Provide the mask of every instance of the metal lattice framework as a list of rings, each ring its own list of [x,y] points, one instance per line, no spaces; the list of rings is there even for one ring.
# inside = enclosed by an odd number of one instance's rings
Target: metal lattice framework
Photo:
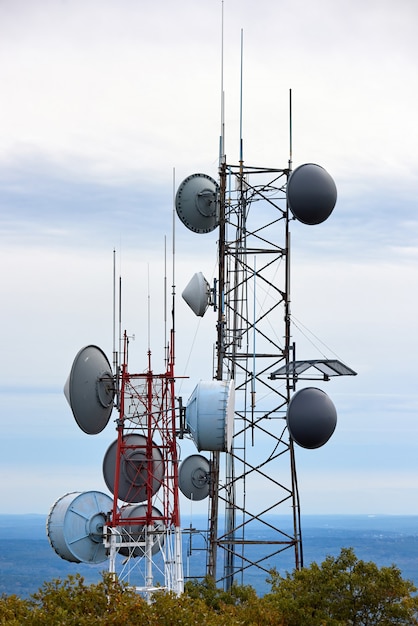
[[[117,422],[118,433],[115,472],[113,509],[106,530],[106,544],[110,553],[110,571],[118,573],[119,579],[127,581],[149,597],[155,590],[168,590],[178,594],[183,591],[183,577],[181,535],[178,496],[178,463],[176,433],[174,358],[170,351],[167,370],[164,374],[154,374],[151,367],[151,353],[148,351],[148,368],[144,374],[129,374],[128,369],[128,339],[125,332],[124,343],[124,357],[119,380],[119,418]],[[138,501],[135,492],[139,487],[146,496],[130,515],[126,516],[126,502]],[[116,558],[118,552],[126,556],[125,560],[118,569]],[[124,478],[129,487],[127,493],[118,493]]]
[[[293,445],[286,427],[285,415],[294,381],[288,376],[279,384],[268,379],[271,372],[290,363],[290,302],[289,287],[290,254],[289,216],[286,204],[286,186],[290,170],[226,165],[220,166],[220,213],[217,344],[216,379],[234,379],[236,392],[236,403],[232,451],[224,455],[212,452],[212,478],[210,495],[208,573],[229,588],[233,581],[244,582],[244,573],[250,568],[257,568],[267,573],[276,563],[278,554],[285,550],[293,550],[296,568],[302,566],[302,550],[299,501]],[[258,528],[260,537],[267,528],[272,539],[266,541],[255,539],[252,530]],[[222,530],[217,523],[223,507],[225,514],[225,526]],[[223,572],[217,570],[219,551],[223,552]]]

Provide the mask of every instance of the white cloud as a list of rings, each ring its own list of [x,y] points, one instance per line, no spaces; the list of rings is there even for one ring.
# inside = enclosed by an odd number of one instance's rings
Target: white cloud
[[[415,501],[411,499],[409,494],[417,490],[416,471],[416,466],[403,470],[391,471],[379,467],[379,471],[374,471],[372,465],[367,469],[358,469],[355,456],[353,454],[351,471],[343,473],[336,468],[335,464],[326,471],[319,472],[315,470],[305,468],[299,471],[299,478],[302,507],[302,513],[307,514],[314,513],[331,514],[337,511],[342,514],[395,514],[416,515],[418,510]]]
[[[62,446],[57,423],[70,439],[76,426],[60,392],[77,350],[88,343],[97,343],[110,355],[112,347],[112,249],[118,249],[118,272],[122,273],[124,326],[137,337],[132,344],[132,362],[142,370],[148,345],[146,300],[150,270],[152,311],[151,344],[158,370],[163,355],[163,250],[165,233],[170,247],[173,166],[177,182],[199,170],[216,177],[220,123],[220,2],[113,2],[93,0],[68,2],[5,0],[0,7],[0,76],[3,92],[0,121],[1,278],[1,386],[27,390],[18,397],[6,394],[0,418],[21,442],[21,463],[33,453],[28,432],[49,428],[49,446]],[[318,450],[313,461],[301,455],[300,485],[307,512],[364,510],[368,501],[377,512],[407,512],[417,489],[397,465],[403,454],[402,442],[415,441],[414,418],[417,406],[414,375],[417,274],[416,164],[417,131],[414,124],[418,92],[414,75],[418,45],[415,30],[418,9],[413,1],[340,4],[326,0],[310,5],[300,0],[279,3],[226,0],[224,74],[226,97],[226,141],[228,158],[234,163],[238,156],[240,29],[244,29],[243,133],[245,162],[286,168],[288,156],[288,89],[293,88],[293,135],[294,165],[310,160],[324,165],[337,180],[339,202],[329,222],[312,229],[292,223],[292,309],[301,330],[311,332],[358,372],[358,377],[330,382],[326,389],[341,411],[333,448]],[[177,224],[177,374],[191,377],[179,383],[185,399],[199,378],[211,378],[215,317],[211,311],[199,322],[181,301],[180,294],[195,270],[213,277],[217,235],[197,236]],[[79,459],[80,472],[68,462],[33,471],[26,467],[15,468],[5,501],[6,512],[26,512],[18,497],[30,477],[34,495],[42,484],[38,511],[67,489],[89,489],[100,482],[101,445],[79,433],[75,439],[85,453],[91,444],[91,458]],[[348,460],[356,457],[357,436],[365,448],[378,437],[391,468],[385,473],[372,472],[378,457],[363,457],[352,482]],[[307,357],[317,350],[297,327],[298,355]],[[314,465],[334,456],[332,471],[311,475]],[[361,477],[367,470],[372,478],[362,487]],[[90,459],[100,459],[92,475]],[[314,498],[320,484],[321,498]]]

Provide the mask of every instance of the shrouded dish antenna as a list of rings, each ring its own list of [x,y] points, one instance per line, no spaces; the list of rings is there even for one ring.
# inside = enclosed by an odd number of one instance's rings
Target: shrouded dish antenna
[[[232,442],[235,405],[235,389],[233,381],[226,381],[213,380],[209,381],[200,381],[191,395],[186,407],[186,424],[193,440],[198,450],[215,451],[224,451],[228,452],[231,448]]]
[[[182,297],[195,314],[197,316],[203,316],[205,313],[210,303],[211,297],[211,291],[209,283],[206,280],[201,272],[194,274],[194,275],[182,293]]]
[[[109,447],[105,454],[103,462],[103,474],[106,485],[113,494],[117,494],[118,499],[128,503],[144,502],[147,498],[149,489],[153,496],[159,489],[164,478],[165,469],[162,453],[159,447],[152,441],[151,453],[147,445],[147,440],[144,436],[135,434],[124,435],[120,455],[118,453],[118,440],[114,441]],[[115,469],[119,456],[120,458],[119,483],[117,490],[115,484]]]
[[[184,496],[193,501],[199,501],[205,499],[209,494],[210,472],[210,464],[206,457],[199,455],[191,455],[182,462],[179,469],[179,487]]]
[[[207,233],[212,231],[218,226],[219,220],[219,187],[215,180],[205,174],[197,173],[189,176],[181,183],[177,191],[175,201],[176,210],[179,218],[187,228],[197,233]]]
[[[52,547],[61,558],[70,562],[96,564],[105,561],[107,557],[106,550],[103,543],[103,529],[106,522],[106,514],[112,510],[113,500],[110,496],[96,491],[80,492],[69,493],[57,500],[51,508],[47,520],[47,536]]]
[[[87,434],[99,434],[106,426],[112,413],[115,390],[114,380],[110,365],[104,352],[98,346],[90,345],[81,349],[75,357],[71,370],[64,387],[64,394],[72,410],[75,419],[79,427]]]
[[[154,556],[160,550],[163,545],[164,533],[163,535],[164,526],[162,519],[162,514],[156,507],[152,507],[151,511],[152,521],[149,525],[147,521],[147,505],[143,504],[132,504],[121,507],[121,518],[125,520],[132,518],[132,525],[126,524],[118,528],[123,541],[134,542],[140,544],[134,548],[124,547],[119,548],[119,553],[124,556],[137,557],[141,557],[146,554],[148,541],[151,541],[151,551]],[[155,532],[148,530],[151,523]]]
[[[337,189],[334,181],[325,169],[315,164],[309,163],[300,166],[293,171],[287,184],[287,197],[288,205],[292,213],[297,220],[305,224],[314,225],[321,223],[327,219],[333,211],[337,198]]]
[[[333,433],[335,429],[337,421],[337,415],[335,407],[333,403],[327,394],[318,388],[311,387],[300,390],[293,395],[288,406],[286,419],[289,432],[293,440],[302,447],[310,449],[319,448],[327,442]]]

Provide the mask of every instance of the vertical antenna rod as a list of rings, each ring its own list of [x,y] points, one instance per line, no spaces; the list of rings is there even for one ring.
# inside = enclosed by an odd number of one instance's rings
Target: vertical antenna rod
[[[117,292],[116,279],[116,251],[114,248],[113,253],[113,370],[115,378],[115,398],[116,406],[119,407],[119,382],[120,378],[119,363],[119,347],[117,346],[116,329],[116,301],[117,297],[116,292]]]
[[[286,240],[285,271],[285,358],[288,367],[290,363],[290,353],[293,353],[292,358],[295,359],[295,345],[291,343],[291,322],[290,299],[290,269],[291,235],[289,225],[290,216],[288,202],[286,202],[285,236]],[[297,478],[293,440],[289,436],[289,445],[293,499],[293,529],[295,541],[294,543],[295,565],[296,569],[303,567],[303,551],[301,529],[300,506],[300,502]],[[292,90],[289,88],[289,157],[287,179],[287,184],[292,171]],[[290,402],[291,392],[295,390],[295,380],[294,373],[286,375],[286,385],[287,405]]]
[[[122,361],[121,359],[122,351],[122,300],[122,278],[123,277],[119,276],[119,312],[118,310],[119,318],[118,322],[119,328],[119,363],[123,362]]]
[[[172,329],[174,335],[175,329],[175,271],[175,217],[176,213],[175,208],[176,183],[175,168],[173,168],[173,188],[172,192],[173,196],[172,219],[172,283]],[[173,347],[173,356],[174,354],[174,345]],[[174,343],[174,336],[173,341]]]
[[[166,240],[166,236],[164,236],[164,341],[165,361],[167,365],[168,360],[167,339],[167,263]]]
[[[114,373],[117,374],[118,361],[118,357],[116,347],[116,252],[114,248],[113,253],[113,361]]]
[[[216,376],[217,381],[223,379],[223,367],[224,293],[224,278],[223,251],[225,240],[225,212],[226,178],[225,131],[225,109],[224,86],[224,1],[222,0],[221,7],[221,129],[219,159],[220,190],[219,195],[220,214],[219,219],[219,249],[218,282],[218,311],[217,332],[218,342]],[[209,500],[209,521],[207,564],[207,575],[216,581],[217,556],[218,516],[219,512],[218,491],[220,468],[220,453],[216,451],[211,453],[211,474]]]
[[[149,352],[151,348],[150,347],[150,277],[149,264],[148,262],[147,271],[147,318],[148,316],[147,323],[148,347],[148,352]]]
[[[225,107],[224,84],[224,4],[223,0],[222,0],[221,19],[221,86],[221,129],[219,151],[219,167],[225,158]]]
[[[289,93],[289,171],[293,170],[292,169],[292,91],[290,88]]]
[[[239,156],[240,163],[243,163],[243,133],[242,129],[243,125],[243,29],[241,29],[241,50],[240,55],[241,53],[240,68],[240,145],[239,150],[240,158]]]

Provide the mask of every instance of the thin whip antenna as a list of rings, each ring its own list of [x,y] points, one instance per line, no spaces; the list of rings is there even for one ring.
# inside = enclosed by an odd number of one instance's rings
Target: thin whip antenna
[[[241,53],[240,66],[240,145],[239,149],[240,159],[240,163],[243,163],[243,131],[242,133],[243,125],[243,29],[241,29],[241,50],[240,55]]]
[[[114,373],[117,373],[118,360],[116,346],[116,252],[113,248],[113,318],[112,323],[113,329],[113,363]]]
[[[175,193],[176,185],[175,168],[173,168],[173,198],[172,221],[172,326],[171,349],[171,358],[172,364],[174,367],[175,355],[174,337],[175,335],[175,270],[175,222],[176,224],[175,215]]]
[[[122,352],[122,278],[120,274],[119,279],[119,360],[121,360]]]
[[[225,155],[225,105],[224,82],[224,1],[222,0],[221,5],[221,86],[221,130],[219,150],[219,165],[221,165],[224,159]]]
[[[123,361],[123,349],[122,326],[122,279],[121,275],[122,271],[122,256],[120,251],[119,256],[119,262],[118,299],[118,336],[117,343],[118,341],[117,354],[118,369],[117,374],[117,389],[119,389],[119,378],[120,374],[119,369],[120,365]],[[116,308],[116,292],[115,294],[115,310]],[[116,275],[115,277],[115,291],[116,289]],[[120,249],[121,251],[122,245],[120,240]],[[115,314],[115,326],[116,324],[116,312]]]
[[[166,236],[164,236],[164,344],[165,356],[166,366],[168,361],[167,342],[167,260],[166,245],[167,241],[166,240]]]
[[[147,279],[148,283],[147,288],[147,316],[148,318],[147,323],[148,345],[148,351],[149,353],[151,348],[150,345],[150,271],[149,264],[148,262],[147,271]]]
[[[292,91],[290,88],[289,93],[289,169],[291,172],[292,168]]]
[[[117,300],[116,267],[116,251],[114,248],[113,253],[113,368],[115,379],[116,402],[116,406],[119,407],[119,380],[120,376],[119,365],[119,348],[117,344],[117,320],[116,322],[117,314],[116,312]]]

